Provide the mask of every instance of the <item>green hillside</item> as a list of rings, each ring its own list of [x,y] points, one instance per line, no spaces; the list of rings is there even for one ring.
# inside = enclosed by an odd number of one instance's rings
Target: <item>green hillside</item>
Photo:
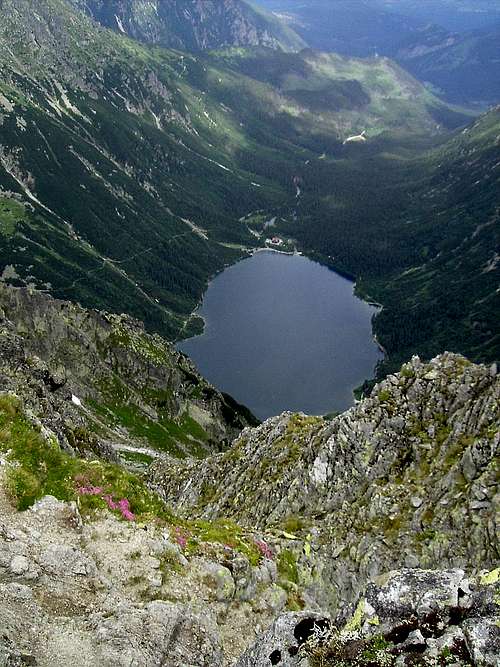
[[[500,333],[498,319],[500,308],[499,280],[500,276],[500,215],[498,194],[500,190],[500,106],[469,127],[440,148],[436,149],[423,158],[429,169],[428,182],[415,189],[410,207],[401,221],[404,226],[403,239],[418,252],[410,267],[385,284],[378,284],[375,290],[387,307],[376,320],[376,328],[389,348],[398,352],[397,358],[407,358],[415,349],[427,358],[442,350],[460,350],[470,357],[484,362],[500,359]]]
[[[62,298],[77,299],[87,306],[126,311],[146,321],[147,325],[173,338],[198,330],[199,322],[186,320],[196,305],[210,277],[257,242],[240,218],[257,209],[274,210],[294,201],[293,178],[301,164],[317,150],[339,145],[345,137],[363,127],[374,133],[390,128],[427,133],[436,131],[435,110],[442,107],[423,88],[385,60],[375,65],[307,54],[279,54],[270,50],[224,52],[202,57],[146,46],[98,26],[62,0],[5,0],[0,9],[0,96],[2,135],[0,182],[3,214],[0,259],[4,279],[17,285],[31,284]],[[272,67],[282,57],[288,84],[259,81],[240,72],[258,77],[264,57]],[[317,114],[320,90],[342,102]]]
[[[424,150],[422,145],[400,143],[397,153],[383,137],[369,145],[346,147],[344,154],[331,161],[308,165],[303,176],[302,216],[295,222],[282,225],[282,230],[294,234],[301,244],[324,261],[357,278],[357,292],[385,306],[374,322],[375,332],[389,356],[378,374],[394,369],[400,361],[418,353],[428,358],[443,350],[460,351],[475,359],[484,361],[500,359],[500,339],[497,314],[500,306],[498,289],[500,264],[498,258],[499,239],[498,194],[500,190],[500,108],[496,108],[469,127],[456,133],[451,139]]]

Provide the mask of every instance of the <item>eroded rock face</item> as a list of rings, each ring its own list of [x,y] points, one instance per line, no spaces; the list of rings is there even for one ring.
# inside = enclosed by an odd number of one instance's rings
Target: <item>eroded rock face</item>
[[[500,497],[496,480],[498,474],[500,379],[494,368],[474,365],[457,355],[445,354],[426,364],[416,358],[376,387],[371,396],[329,423],[321,418],[286,413],[269,420],[256,429],[246,429],[229,451],[203,462],[157,463],[150,470],[150,484],[169,502],[187,513],[198,513],[206,517],[229,516],[246,525],[287,530],[291,524],[300,540],[290,542],[303,587],[323,607],[336,612],[342,602],[354,601],[363,586],[377,574],[399,567],[493,567],[499,556],[499,535]]]
[[[239,0],[71,0],[77,7],[82,9],[102,24],[144,42],[186,50],[216,49],[225,46],[265,46],[273,48],[282,48],[295,49],[305,45],[299,37],[290,30],[286,30],[278,23]]]
[[[493,609],[484,603],[486,599],[499,594],[498,573],[496,583],[486,583],[488,577],[468,579],[461,570],[407,570],[389,573],[370,584],[359,600],[354,614],[344,627],[335,619],[313,614],[285,614],[279,617],[272,626],[239,660],[238,667],[262,667],[266,665],[324,667],[352,666],[363,667],[393,667],[417,666],[438,667],[442,665],[480,665],[494,667],[498,664],[500,635],[499,620],[499,608]]]
[[[134,447],[153,457],[163,453],[178,455],[207,453],[225,447],[253,418],[251,414],[227,396],[220,393],[200,376],[190,361],[159,336],[146,334],[142,324],[127,316],[88,310],[28,289],[18,289],[0,285],[0,377],[3,389],[18,393],[31,411],[57,434],[60,441],[68,449],[97,450],[101,456],[117,459],[117,450],[133,453]],[[148,437],[149,432],[156,432],[155,438]],[[102,432],[96,439],[95,430]]]

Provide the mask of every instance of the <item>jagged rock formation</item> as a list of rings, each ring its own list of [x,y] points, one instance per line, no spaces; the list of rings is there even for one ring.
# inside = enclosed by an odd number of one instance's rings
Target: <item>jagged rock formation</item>
[[[270,629],[237,661],[237,667],[251,667],[269,665],[290,667],[307,664],[313,667],[337,667],[351,665],[362,667],[383,667],[413,665],[436,667],[440,665],[473,665],[495,666],[500,652],[500,633],[498,629],[498,571],[474,580],[466,579],[462,570],[428,571],[415,569],[391,572],[370,585],[359,601],[354,615],[344,628],[340,628],[327,617],[316,614],[289,614],[279,617]]]
[[[297,34],[270,14],[257,10],[242,0],[156,0],[152,1],[138,0],[71,0],[77,7],[82,9],[103,25],[141,41],[167,47],[196,51],[209,48],[213,49],[228,46],[267,46],[273,48],[298,49],[305,47],[305,43]]]
[[[105,315],[23,290],[1,289],[2,322],[0,379],[3,391],[0,396],[0,655],[6,665],[34,664],[44,667],[130,666],[262,667],[273,665],[312,667],[496,666],[500,639],[498,604],[498,509],[499,379],[495,368],[473,365],[460,356],[445,354],[426,365],[416,359],[374,389],[372,396],[333,420],[286,414],[253,428],[246,428],[229,450],[201,461],[165,459],[150,466],[149,483],[172,505],[170,510],[135,476],[110,461],[116,452],[98,429],[81,447],[76,436],[90,426],[104,378],[118,379],[127,391],[126,400],[147,412],[151,425],[164,423],[141,382],[149,377],[149,385],[182,377],[185,360],[157,336],[149,336],[129,318]],[[189,395],[189,386],[179,382],[179,400],[199,406],[202,397]],[[85,393],[82,406],[72,401],[72,386]],[[223,400],[215,393],[212,408]]]
[[[498,524],[500,497],[498,493],[500,382],[496,367],[476,366],[457,355],[445,354],[426,364],[416,358],[375,388],[371,396],[329,423],[320,418],[286,414],[269,420],[257,429],[245,430],[228,452],[200,462],[155,463],[150,470],[150,483],[165,499],[187,514],[211,518],[227,516],[248,526],[297,532],[298,542],[290,541],[296,580],[320,605],[334,611],[357,595],[368,579],[395,567],[462,567],[493,566],[499,559]]]
[[[260,567],[259,589],[247,594],[241,587],[241,558],[227,551],[225,565],[203,557],[185,557],[176,541],[174,531],[122,522],[108,515],[83,523],[77,506],[46,497],[24,513],[13,512],[0,488],[0,624],[0,659],[7,665],[36,665],[40,667],[89,667],[97,664],[107,667],[127,667],[132,664],[148,667],[222,667],[233,663],[238,667],[295,666],[326,667],[420,665],[477,665],[495,667],[500,645],[498,622],[498,571],[469,580],[461,570],[437,571],[405,570],[391,573],[370,585],[360,598],[355,613],[345,626],[322,612],[283,613],[263,635],[254,640],[254,630],[267,626],[281,607],[268,604],[274,591],[272,560]]]
[[[67,449],[94,450],[115,459],[118,452],[136,462],[165,454],[203,456],[211,450],[226,446],[248,424],[256,421],[249,411],[219,392],[200,376],[190,360],[157,335],[147,335],[142,324],[125,315],[111,315],[52,298],[32,290],[0,286],[0,374],[3,391],[10,390],[22,397],[31,411],[56,433]]]

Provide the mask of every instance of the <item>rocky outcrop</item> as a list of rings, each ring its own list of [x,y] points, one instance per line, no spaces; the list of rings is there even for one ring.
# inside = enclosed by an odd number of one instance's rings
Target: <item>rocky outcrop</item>
[[[318,614],[286,614],[279,617],[273,625],[237,662],[237,667],[250,667],[267,665],[325,667],[356,665],[360,667],[420,666],[435,667],[442,665],[480,665],[494,667],[500,654],[500,640],[498,594],[500,589],[497,570],[488,575],[472,580],[466,578],[462,570],[428,571],[415,569],[391,572],[370,584],[358,603],[355,614],[344,627],[339,627],[335,620]]]
[[[436,571],[408,569],[387,573],[368,585],[358,599],[354,614],[346,619],[315,611],[286,612],[282,604],[275,607],[263,605],[275,585],[272,564],[264,559],[260,566],[242,568],[242,556],[226,548],[214,551],[215,544],[206,543],[204,555],[193,556],[177,541],[174,527],[124,522],[103,512],[91,521],[82,520],[77,504],[61,502],[45,496],[26,512],[16,513],[8,503],[1,484],[0,489],[0,622],[2,626],[0,657],[6,665],[35,665],[57,667],[117,666],[220,667],[231,664],[241,667],[264,667],[268,665],[324,667],[425,665],[431,667],[454,664],[495,667],[500,648],[498,596],[500,592],[498,570],[468,578],[462,570]],[[244,576],[257,578],[252,591],[241,585]]]
[[[147,457],[165,454],[184,456],[188,454],[198,456],[227,445],[253,418],[249,411],[218,391],[202,378],[187,358],[159,336],[146,334],[142,324],[125,315],[114,315],[84,309],[77,305],[57,300],[33,290],[0,286],[0,374],[3,390],[10,390],[22,397],[33,414],[56,433],[61,444],[68,449],[96,448],[112,457],[115,449],[133,456],[135,450]]]
[[[383,572],[398,567],[493,567],[499,556],[499,496],[497,482],[498,469],[500,380],[495,367],[477,366],[456,355],[445,354],[426,364],[416,358],[373,389],[372,396],[330,422],[319,418],[287,414],[269,420],[256,429],[247,429],[228,451],[204,462],[155,463],[150,470],[150,483],[166,500],[186,513],[212,518],[226,515],[244,524],[291,533],[289,549],[298,573],[296,578],[321,606],[335,612],[341,603],[354,600],[366,581]]]
[[[141,41],[162,46],[197,51],[204,49],[215,49],[227,46],[265,46],[273,48],[299,49],[305,46],[303,40],[284,24],[271,15],[263,11],[257,11],[242,0],[156,0],[152,1],[138,0],[71,0],[75,6],[83,10],[103,25]]]

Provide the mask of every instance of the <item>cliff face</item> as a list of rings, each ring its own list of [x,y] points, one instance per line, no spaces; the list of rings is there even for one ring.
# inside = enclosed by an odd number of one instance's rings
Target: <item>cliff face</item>
[[[264,667],[270,665],[297,667],[442,667],[449,665],[496,667],[500,641],[498,609],[498,465],[500,384],[496,367],[475,366],[458,355],[444,354],[426,365],[417,358],[374,389],[372,396],[333,420],[287,413],[250,428],[251,416],[199,377],[188,360],[159,337],[146,334],[140,324],[128,317],[87,310],[27,289],[0,288],[0,647],[0,658],[7,666],[34,664],[53,667],[128,666]],[[217,451],[246,425],[231,447]]]
[[[250,526],[293,533],[290,545],[307,591],[333,612],[345,600],[353,600],[368,579],[390,569],[401,566],[434,568],[446,566],[475,567],[493,565],[499,558],[498,525],[500,495],[497,488],[498,470],[500,380],[495,367],[475,366],[458,356],[445,354],[424,365],[417,357],[374,389],[371,397],[330,422],[314,417],[286,414],[269,420],[256,429],[246,429],[230,450],[200,464],[194,461],[166,464],[159,462],[150,469],[150,482],[166,500],[188,513],[212,518],[226,516]]]
[[[243,0],[156,0],[152,2],[144,0],[71,0],[78,8],[82,9],[101,24],[143,42],[168,47],[194,51],[220,48],[226,46],[267,46],[272,48],[297,49],[305,46],[303,40],[284,24],[281,23],[271,15],[255,9]]]
[[[98,447],[109,454],[119,452],[136,464],[164,454],[176,456],[202,456],[215,449],[226,446],[248,423],[257,423],[249,411],[219,392],[201,377],[187,358],[159,336],[146,334],[142,324],[124,315],[111,315],[54,299],[35,291],[0,286],[0,367],[4,391],[10,389],[25,399],[33,411],[58,433],[67,447]]]
[[[15,332],[24,328],[26,341],[53,361],[60,359],[60,329],[85,359],[79,335],[100,340],[106,350],[106,316],[18,291],[2,295],[2,306],[18,324],[3,322],[1,380],[3,389],[17,388],[25,401],[0,393],[0,656],[8,666],[32,664],[54,667],[127,666],[204,667],[288,667],[496,667],[500,648],[498,603],[500,571],[489,567],[498,560],[497,493],[499,384],[496,369],[474,366],[458,356],[444,355],[427,365],[415,360],[375,389],[374,396],[329,423],[321,419],[287,414],[245,431],[228,452],[201,462],[154,464],[149,479],[171,503],[175,514],[147,489],[141,479],[97,457],[103,450],[60,452],[67,444],[57,429],[71,418],[86,423],[87,409],[65,400],[58,373],[25,352],[30,346]],[[67,357],[67,382],[87,378],[70,352]],[[138,374],[146,371],[137,351],[129,352]],[[97,375],[106,368],[89,344]],[[226,517],[239,518],[245,528]]]

